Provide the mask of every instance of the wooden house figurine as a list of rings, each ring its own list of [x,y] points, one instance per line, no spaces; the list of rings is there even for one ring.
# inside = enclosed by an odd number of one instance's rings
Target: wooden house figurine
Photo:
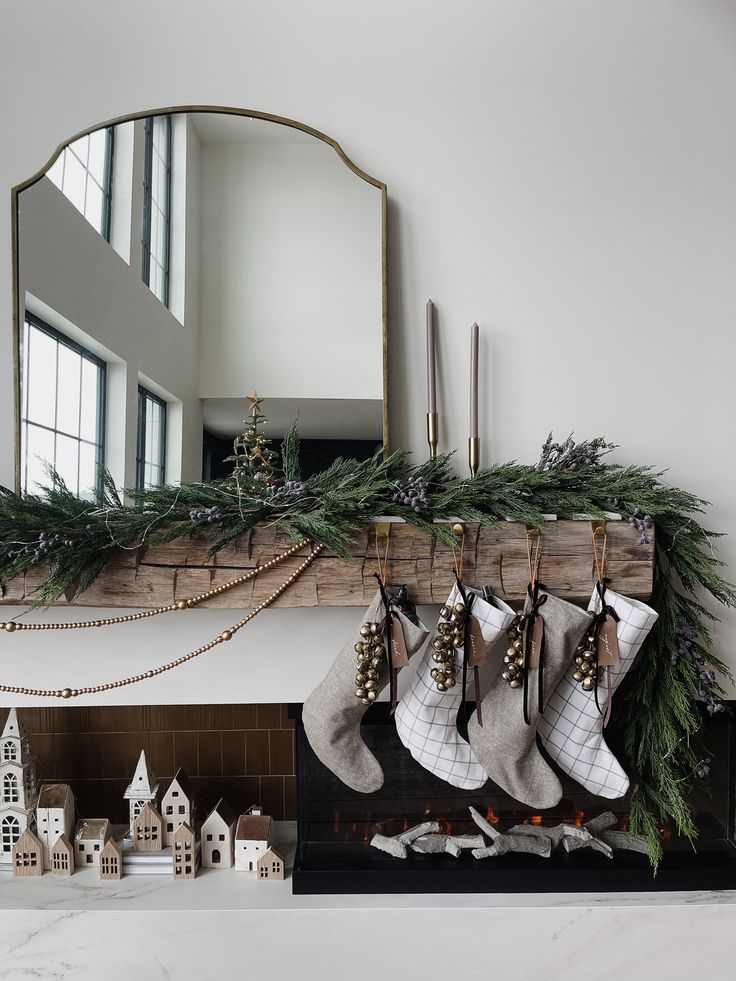
[[[51,871],[53,874],[71,876],[74,871],[74,850],[66,834],[62,834],[57,839],[51,849]]]
[[[172,846],[173,868],[173,875],[176,880],[195,879],[197,870],[197,860],[195,834],[188,823],[184,823],[174,832]]]
[[[234,861],[234,845],[236,821],[236,816],[224,798],[220,799],[204,821],[201,831],[201,858],[203,868],[232,868]]]
[[[257,874],[259,879],[266,879],[279,881],[284,879],[285,873],[285,866],[283,858],[272,848],[268,848],[266,852],[258,859],[257,866]]]
[[[51,869],[51,849],[59,836],[64,833],[71,842],[73,837],[75,810],[74,796],[69,785],[61,783],[50,783],[41,785],[37,806],[36,817],[37,834],[43,846],[44,854],[44,869]]]
[[[271,842],[273,823],[271,817],[262,814],[260,808],[254,805],[249,811],[239,817],[236,829],[235,842],[235,866],[238,871],[256,871],[258,859],[268,850]]]
[[[163,847],[163,822],[161,814],[149,803],[145,803],[133,822],[131,830],[134,851],[161,851]]]
[[[164,822],[163,842],[166,847],[173,845],[174,833],[183,823],[193,826],[194,809],[194,799],[193,790],[189,779],[182,768],[179,768],[169,787],[163,796],[161,811]]]
[[[34,813],[38,796],[38,761],[31,755],[28,736],[18,718],[16,709],[11,708],[0,736],[0,863],[11,866],[13,846],[25,830],[34,825]]]
[[[124,794],[124,798],[129,801],[129,817],[131,828],[135,819],[140,813],[146,803],[152,804],[154,808],[158,808],[159,784],[146,759],[145,751],[141,751],[139,759],[134,775]]]
[[[100,880],[118,880],[122,878],[123,872],[123,858],[121,845],[111,836],[100,852],[99,869]]]
[[[74,846],[76,866],[80,868],[85,867],[95,867],[99,866],[100,855],[111,833],[109,820],[105,818],[80,819],[77,824],[74,839]]]
[[[12,870],[14,876],[42,876],[44,869],[44,848],[42,842],[29,827],[21,835],[12,847]]]

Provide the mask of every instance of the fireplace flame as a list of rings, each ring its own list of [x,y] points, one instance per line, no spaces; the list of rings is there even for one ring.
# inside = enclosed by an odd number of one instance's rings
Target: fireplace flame
[[[439,829],[439,833],[447,835],[452,835],[452,825],[447,819],[443,818],[438,818]]]
[[[486,820],[493,825],[500,823],[500,818],[489,805],[486,810]]]
[[[530,825],[538,826],[542,824],[542,815],[533,815],[530,820]]]
[[[574,822],[577,827],[581,827],[583,825],[585,818],[585,814],[583,810],[579,810],[575,813]]]

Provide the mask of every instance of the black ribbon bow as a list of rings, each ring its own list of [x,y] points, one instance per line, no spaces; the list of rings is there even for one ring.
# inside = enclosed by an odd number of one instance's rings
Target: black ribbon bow
[[[522,619],[521,624],[524,640],[523,691],[523,715],[525,724],[530,725],[530,719],[528,701],[529,673],[532,645],[533,629],[539,614],[539,609],[547,600],[547,595],[539,593],[540,585],[536,579],[532,585],[531,581],[526,588],[530,602],[530,607]],[[539,654],[538,677],[538,706],[540,714],[544,709],[544,669],[546,641],[543,633]]]
[[[462,723],[463,731],[467,731],[469,716],[466,691],[467,687],[467,678],[468,658],[471,647],[470,642],[470,616],[475,597],[474,592],[468,595],[461,580],[455,571],[457,587],[465,607],[463,639],[463,659],[461,689]],[[476,693],[476,709],[479,725],[482,725],[482,719],[479,694],[478,669],[475,667]]]
[[[380,576],[374,572],[378,584],[385,610],[385,633],[388,669],[389,669],[390,701],[390,714],[393,715],[397,706],[397,678],[398,672],[393,663],[393,614],[391,608],[391,599]]]

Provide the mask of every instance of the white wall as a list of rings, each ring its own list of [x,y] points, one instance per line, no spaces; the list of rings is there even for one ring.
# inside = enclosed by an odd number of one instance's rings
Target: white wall
[[[481,410],[484,460],[533,460],[547,431],[604,434],[622,445],[616,459],[670,468],[669,478],[714,502],[706,524],[731,534],[720,553],[733,567],[736,552],[733,450],[736,203],[736,8],[719,0],[552,0],[480,0],[441,4],[379,0],[365,7],[328,0],[307,3],[215,2],[204,17],[194,0],[152,6],[135,0],[116,7],[75,0],[67,5],[16,5],[5,11],[0,54],[5,139],[0,154],[0,188],[32,174],[69,134],[118,114],[174,104],[234,104],[300,119],[335,137],[358,165],[389,184],[391,418],[394,443],[424,455],[424,303],[429,295],[439,304],[442,447],[461,446],[467,434],[468,326],[476,318],[482,329],[484,383]],[[205,664],[127,692],[125,697],[159,702],[173,689],[180,700],[276,700],[308,694],[357,612],[272,612],[261,617],[271,637],[267,649],[246,629],[226,653],[227,674]],[[83,646],[72,633],[54,637],[55,657],[75,679],[116,675],[182,651],[194,638],[159,622],[92,635]],[[0,463],[2,482],[13,482],[9,196],[0,197],[0,300],[5,326],[0,337]],[[140,52],[142,22],[149,37],[167,36],[151,61],[130,72],[130,51]],[[731,616],[719,632],[721,655],[736,667],[736,622]],[[23,657],[23,684],[52,683],[46,664]],[[197,640],[220,629],[220,618],[198,610]],[[29,72],[25,43],[33,38],[34,68]]]
[[[201,334],[200,391],[202,398],[238,397],[255,389],[269,399],[351,398],[383,400],[382,348],[381,190],[356,176],[327,143],[300,134],[293,143],[283,139],[243,143],[204,143],[202,147],[201,190],[202,223],[201,316],[206,328]]]

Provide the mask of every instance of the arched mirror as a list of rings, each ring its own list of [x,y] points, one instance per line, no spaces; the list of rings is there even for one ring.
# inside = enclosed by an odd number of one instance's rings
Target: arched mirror
[[[387,442],[385,185],[359,170],[334,141],[302,124],[262,114],[220,109],[178,109],[132,116],[76,137],[59,150],[46,169],[15,190],[18,447],[19,488],[34,492],[51,463],[73,492],[89,498],[100,492],[99,467],[104,464],[119,487],[142,487],[227,476],[232,470],[233,441],[258,412],[258,428],[278,452],[280,439],[298,416],[304,474],[320,469],[338,456],[368,457]]]

